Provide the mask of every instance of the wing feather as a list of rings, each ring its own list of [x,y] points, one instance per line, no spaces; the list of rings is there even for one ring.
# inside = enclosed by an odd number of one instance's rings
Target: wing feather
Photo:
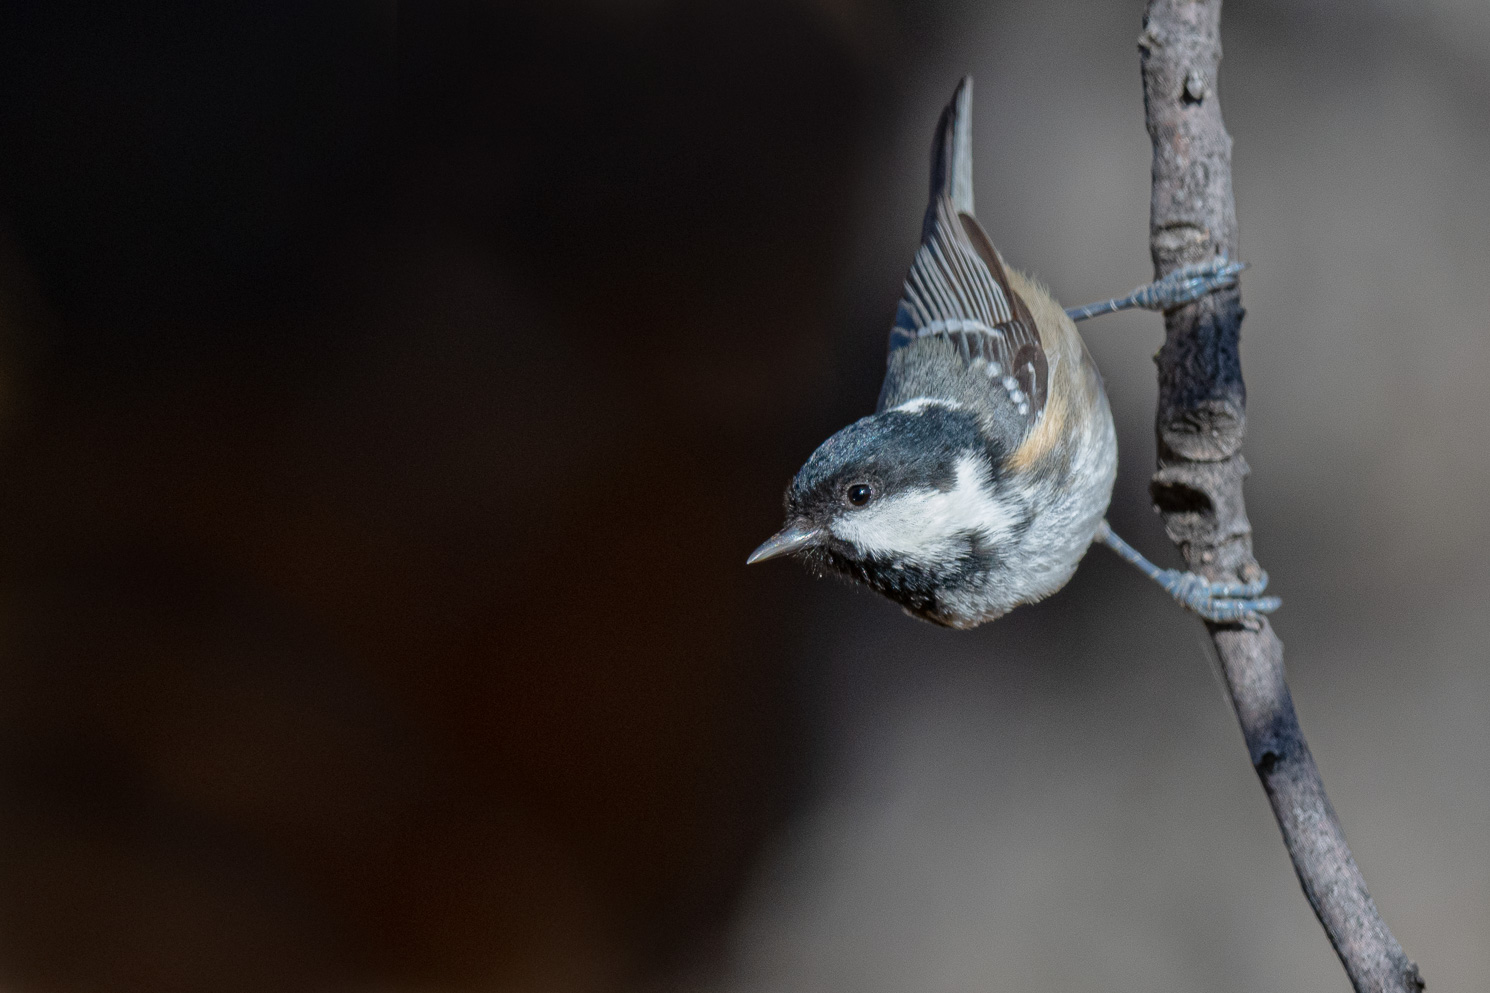
[[[1005,389],[1028,429],[1039,419],[1048,389],[1048,363],[1041,335],[1027,304],[1011,286],[1007,272],[987,235],[972,214],[970,122],[971,79],[965,79],[943,114],[933,152],[931,192],[920,245],[905,284],[890,342],[892,352],[928,335],[947,337],[969,365],[982,361],[994,387]]]

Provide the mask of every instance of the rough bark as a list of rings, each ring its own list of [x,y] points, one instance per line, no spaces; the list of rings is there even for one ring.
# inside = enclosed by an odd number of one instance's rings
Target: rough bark
[[[1209,626],[1252,763],[1268,796],[1302,886],[1358,993],[1415,993],[1425,987],[1422,978],[1382,920],[1349,849],[1296,716],[1285,680],[1282,644],[1264,618],[1258,623]],[[1166,314],[1166,340],[1158,356],[1158,470],[1152,480],[1153,499],[1189,568],[1214,579],[1253,579],[1257,570],[1241,487],[1249,469],[1240,452],[1245,426],[1245,389],[1238,349],[1242,310],[1238,288],[1230,288]],[[1231,174],[1231,141],[1223,123],[1215,86],[1220,58],[1220,0],[1149,0],[1140,48],[1147,124],[1154,151],[1150,238],[1157,279],[1184,264],[1239,254]]]

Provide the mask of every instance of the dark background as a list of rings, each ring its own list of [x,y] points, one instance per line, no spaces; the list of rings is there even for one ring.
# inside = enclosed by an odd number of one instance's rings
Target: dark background
[[[1067,305],[1110,296],[1147,279],[1148,162],[1135,49],[1141,3],[573,0],[538,4],[236,1],[210,6],[6,4],[0,25],[0,980],[12,990],[449,990],[596,991],[1346,990],[1345,980],[1300,894],[1193,620],[1099,550],[1062,594],[969,635],[933,630],[864,593],[742,558],[777,525],[783,484],[819,440],[873,405],[893,305],[920,225],[930,127],[959,75],[974,72],[978,212],[1010,260],[1044,278]],[[1228,6],[1221,94],[1233,136],[1244,255],[1252,510],[1260,558],[1273,571],[1298,705],[1338,811],[1386,917],[1436,990],[1476,989],[1490,973],[1490,507],[1484,382],[1490,374],[1490,11],[1474,0],[1276,1]],[[1088,326],[1118,416],[1124,459],[1111,519],[1132,542],[1172,563],[1146,499],[1159,318],[1128,313]]]

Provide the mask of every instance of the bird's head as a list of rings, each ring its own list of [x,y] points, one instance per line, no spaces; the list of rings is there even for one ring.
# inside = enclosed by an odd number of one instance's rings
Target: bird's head
[[[967,598],[998,561],[998,544],[1017,528],[1017,514],[999,491],[1000,454],[980,430],[976,416],[955,404],[918,400],[866,417],[834,434],[815,451],[787,488],[785,527],[751,554],[750,563],[795,553],[817,574],[834,573],[863,583],[905,606],[909,612],[935,622],[960,627],[984,619]]]

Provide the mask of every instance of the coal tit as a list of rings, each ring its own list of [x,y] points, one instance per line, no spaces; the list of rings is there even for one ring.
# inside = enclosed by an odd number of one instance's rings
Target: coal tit
[[[971,78],[965,78],[941,116],[933,145],[930,196],[921,237],[890,336],[888,366],[875,413],[839,431],[817,449],[793,479],[786,494],[787,526],[752,553],[749,563],[794,553],[816,573],[847,576],[900,603],[910,614],[952,628],[970,628],[1056,592],[1067,582],[1094,539],[1106,543],[1154,578],[1182,602],[1213,621],[1234,620],[1278,606],[1274,598],[1257,599],[1266,583],[1213,584],[1194,574],[1158,569],[1114,535],[1104,519],[1114,484],[1118,456],[1114,423],[1100,374],[1072,320],[1135,305],[1163,310],[1233,281],[1240,266],[1223,260],[1186,269],[1122,298],[1066,312],[1038,282],[1007,266],[974,216],[970,140]]]

